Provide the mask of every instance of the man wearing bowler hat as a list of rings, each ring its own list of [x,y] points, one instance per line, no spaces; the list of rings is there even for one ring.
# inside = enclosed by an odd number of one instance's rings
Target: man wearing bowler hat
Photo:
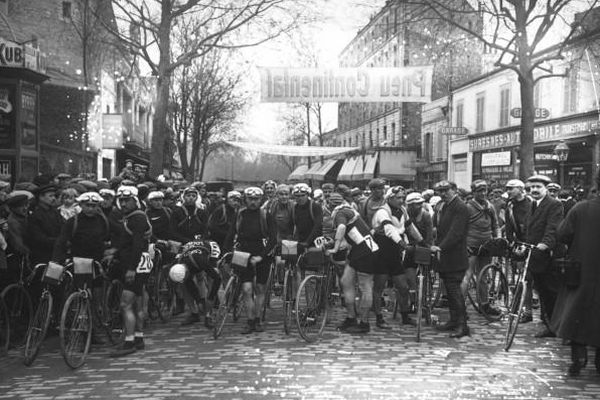
[[[527,216],[525,241],[537,247],[532,250],[529,267],[533,280],[533,287],[538,291],[541,307],[541,318],[545,325],[545,329],[537,333],[535,337],[553,337],[554,333],[548,328],[548,324],[551,319],[558,291],[559,283],[557,275],[551,268],[551,255],[557,244],[556,235],[557,228],[563,217],[563,208],[560,201],[551,197],[548,193],[547,187],[552,181],[544,175],[534,175],[526,180],[530,185],[530,192],[532,199],[531,207]]]
[[[48,184],[39,188],[36,194],[38,200],[38,204],[36,208],[29,218],[28,223],[28,238],[31,251],[30,260],[32,264],[42,263],[46,263],[51,259],[55,243],[59,236],[64,221],[60,213],[56,207],[56,197],[57,187],[52,184]]]

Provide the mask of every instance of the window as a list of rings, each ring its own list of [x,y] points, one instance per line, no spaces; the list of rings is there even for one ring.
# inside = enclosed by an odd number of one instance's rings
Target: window
[[[70,1],[63,1],[62,4],[62,17],[65,19],[70,19],[72,15],[72,5]]]
[[[373,147],[373,142],[372,131],[369,131],[369,147]]]
[[[387,126],[384,126],[383,129],[383,140],[386,141],[387,139]]]
[[[564,78],[564,113],[577,112],[578,83],[579,68],[574,67],[569,70],[566,78]]]
[[[376,143],[378,145],[380,141],[380,132],[379,128],[376,128],[375,144]]]
[[[465,101],[461,100],[456,102],[456,127],[463,127],[464,125],[464,118],[463,120],[464,112],[464,102]]]
[[[425,134],[425,142],[424,155],[425,161],[429,162],[433,159],[431,158],[432,154],[432,140],[431,133],[429,132]]]
[[[476,132],[482,132],[484,129],[484,123],[485,101],[485,94],[483,93],[479,93],[478,95],[477,93],[476,106]]]
[[[396,145],[395,144],[395,140],[396,132],[395,133],[396,127],[395,122],[392,122],[391,127],[391,134],[392,146]]]
[[[501,88],[500,95],[501,99],[500,100],[500,110],[499,127],[505,127],[509,125],[510,101],[510,86],[505,85]]]

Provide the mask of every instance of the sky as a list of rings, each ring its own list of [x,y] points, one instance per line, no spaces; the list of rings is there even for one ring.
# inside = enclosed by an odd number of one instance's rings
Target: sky
[[[242,119],[238,136],[240,140],[257,141],[268,143],[280,143],[285,134],[284,124],[281,120],[281,115],[285,112],[286,104],[260,103],[260,81],[257,67],[262,66],[303,66],[294,64],[295,52],[292,48],[289,39],[275,41],[243,51],[243,56],[249,68],[249,78],[246,89],[251,95],[251,102],[245,115]],[[306,27],[301,31],[292,35],[292,40],[297,41],[301,35],[313,43],[318,55],[319,64],[323,67],[338,67],[338,56],[344,48],[353,38],[359,29],[367,24],[371,16],[384,6],[385,0],[325,0],[321,9],[322,21],[312,27]],[[324,119],[323,130],[327,131],[337,127],[337,103],[326,103],[324,109]]]

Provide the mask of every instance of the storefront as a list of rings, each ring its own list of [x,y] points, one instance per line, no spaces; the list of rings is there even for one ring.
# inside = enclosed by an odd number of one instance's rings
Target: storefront
[[[443,160],[445,161],[433,162],[423,167],[421,174],[422,174],[422,182],[425,188],[432,188],[435,183],[448,178],[448,165],[447,160]]]
[[[534,162],[535,172],[546,175],[556,182],[560,183],[563,187],[590,186],[593,180],[594,166],[600,162],[597,148],[599,144],[596,137],[600,131],[600,125],[598,112],[591,113],[536,123],[534,130]],[[473,155],[472,179],[482,179],[503,184],[510,179],[519,176],[519,158],[520,132],[516,130],[498,130],[498,131],[469,136],[469,150]],[[555,148],[562,141],[569,147],[568,156],[565,161],[560,161],[555,153]]]

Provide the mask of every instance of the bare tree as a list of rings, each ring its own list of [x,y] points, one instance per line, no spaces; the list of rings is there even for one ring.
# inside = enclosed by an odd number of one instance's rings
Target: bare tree
[[[498,57],[494,65],[512,70],[517,74],[520,88],[522,116],[521,121],[521,144],[519,150],[521,179],[530,176],[534,171],[533,133],[534,123],[534,85],[542,79],[564,75],[552,70],[548,66],[564,57],[564,51],[571,43],[578,30],[576,25],[570,26],[559,44],[543,52],[546,39],[560,23],[565,23],[564,16],[576,2],[576,0],[502,0],[498,1],[488,0],[479,1],[477,10],[467,1],[423,0],[408,0],[398,2],[411,8],[412,16],[425,21],[443,21],[456,27],[472,38],[476,39],[489,48],[498,51]],[[488,29],[483,31],[468,23],[470,16],[481,16]],[[598,0],[589,0],[587,7],[588,11],[597,5]]]
[[[188,64],[193,60],[206,54],[216,48],[238,48],[254,46],[272,39],[302,22],[302,7],[289,0],[243,0],[239,1],[219,0],[187,0],[183,1],[163,0],[144,1],[140,0],[112,0],[119,29],[109,29],[131,52],[145,61],[157,79],[157,95],[153,125],[153,133],[150,163],[150,174],[155,176],[161,173],[164,165],[164,150],[167,139],[167,115],[171,78],[177,68]],[[195,32],[191,38],[194,44],[185,48],[177,48],[177,43],[173,43],[173,28],[187,20],[195,22]],[[133,25],[139,29],[139,38],[132,38],[127,34],[128,28]]]

